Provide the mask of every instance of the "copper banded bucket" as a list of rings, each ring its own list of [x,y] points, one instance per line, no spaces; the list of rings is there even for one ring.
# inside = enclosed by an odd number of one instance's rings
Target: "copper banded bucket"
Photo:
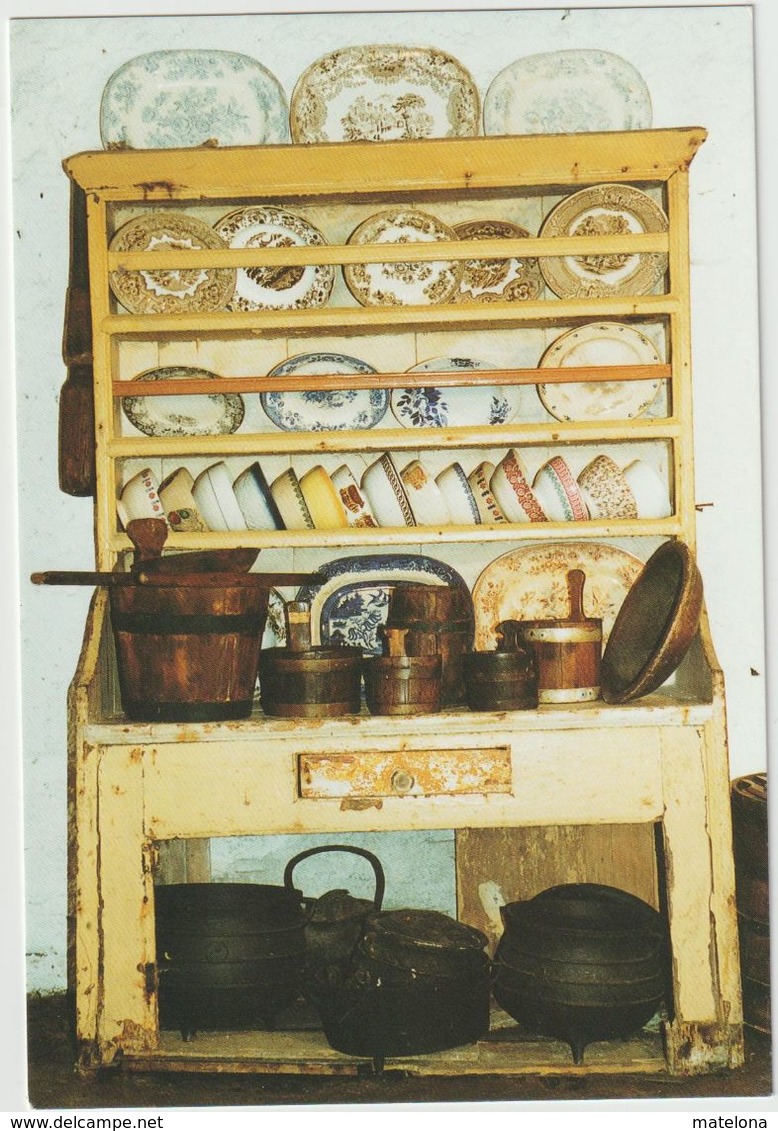
[[[267,614],[269,588],[244,584],[231,584],[215,575],[203,575],[202,584],[181,586],[171,577],[170,583],[110,587],[111,619],[116,649],[119,683],[123,709],[130,719],[141,721],[197,722],[244,718],[251,715],[261,642]]]
[[[406,584],[397,586],[390,592],[386,628],[409,628],[404,642],[408,657],[441,655],[441,705],[445,707],[465,704],[463,657],[472,647],[474,636],[474,617],[471,596],[466,590],[448,586]]]
[[[359,713],[361,708],[361,671],[362,653],[359,648],[344,646],[315,646],[305,651],[295,652],[282,647],[266,649],[261,652],[259,671],[261,705],[266,715],[282,717],[333,717]]]

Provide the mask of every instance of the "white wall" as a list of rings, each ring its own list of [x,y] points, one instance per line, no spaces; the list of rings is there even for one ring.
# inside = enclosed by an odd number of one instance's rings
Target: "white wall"
[[[697,500],[712,504],[699,512],[699,555],[715,642],[727,681],[732,776],[765,768],[758,364],[751,16],[749,7],[714,7],[336,14],[20,19],[11,25],[13,136],[13,235],[18,433],[20,577],[41,568],[88,568],[93,564],[91,502],[61,495],[57,483],[57,397],[64,375],[60,354],[68,249],[68,186],[60,159],[81,150],[100,148],[99,105],[103,86],[116,67],[139,53],[166,48],[207,47],[238,51],[258,59],[276,74],[289,96],[300,72],[326,51],[349,43],[388,42],[435,45],[452,53],[471,71],[483,95],[499,70],[520,56],[561,48],[600,47],[618,52],[640,69],[652,94],[655,127],[705,125],[710,136],[692,165],[692,263],[697,482]],[[88,599],[87,590],[34,587],[21,581],[21,603],[24,788],[26,817],[27,944],[30,988],[47,992],[65,984],[65,693],[78,656]]]

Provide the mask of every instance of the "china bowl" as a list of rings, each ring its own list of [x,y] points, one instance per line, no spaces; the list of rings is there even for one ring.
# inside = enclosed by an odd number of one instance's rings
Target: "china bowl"
[[[459,463],[455,462],[447,468],[436,477],[436,482],[442,493],[448,508],[451,522],[456,525],[463,525],[480,524],[482,520],[477,503],[465,472]]]
[[[192,493],[194,479],[187,467],[179,467],[164,479],[159,487],[159,497],[171,528],[176,531],[203,531],[207,529],[205,522],[199,513]]]
[[[540,467],[533,481],[533,490],[550,521],[584,521],[590,516],[577,483],[565,460],[560,456],[554,456]]]
[[[672,513],[672,505],[667,487],[660,476],[648,462],[638,459],[629,464],[624,470],[624,477],[634,497],[637,509],[637,517],[643,519],[649,518],[653,519],[669,517]]]
[[[509,523],[543,522],[547,520],[546,513],[533,492],[529,475],[525,465],[517,449],[512,448],[506,454],[495,469],[489,482],[489,486],[499,508]]]
[[[270,488],[272,497],[278,508],[286,529],[314,529],[314,523],[306,502],[301,490],[298,478],[293,468],[288,468],[274,479]]]
[[[638,513],[635,498],[621,469],[612,458],[604,454],[599,454],[585,467],[578,477],[578,485],[591,518],[636,518]]]
[[[265,476],[258,462],[255,461],[240,473],[234,481],[233,489],[248,529],[284,529],[284,521],[272,495]]]
[[[230,477],[225,463],[221,461],[206,468],[194,481],[192,492],[197,508],[208,528],[213,531],[246,530],[246,523],[234,493]]]
[[[349,526],[360,527],[377,527],[378,523],[373,515],[367,500],[350,468],[345,463],[334,471],[331,476],[332,482],[339,495],[346,517]]]
[[[416,525],[415,517],[400,477],[389,453],[384,453],[369,466],[363,475],[361,486],[379,526],[411,526]]]
[[[130,520],[141,518],[166,518],[164,508],[159,496],[159,481],[151,469],[147,467],[137,473],[123,487],[117,508],[122,522],[125,527]]]
[[[348,526],[346,514],[338,492],[324,466],[316,465],[300,477],[299,484],[315,528],[320,529],[330,529]]]
[[[434,478],[419,459],[411,461],[403,470],[400,476],[418,525],[447,525],[451,520],[449,509],[445,498]]]
[[[490,481],[496,467],[491,462],[483,461],[468,475],[468,482],[473,493],[481,518],[482,523],[503,523],[507,521],[496,500],[490,486]]]

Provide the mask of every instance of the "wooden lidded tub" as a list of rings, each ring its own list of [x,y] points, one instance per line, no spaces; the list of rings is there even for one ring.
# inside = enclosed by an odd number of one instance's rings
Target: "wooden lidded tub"
[[[465,590],[450,586],[403,584],[391,591],[386,624],[387,628],[408,628],[404,646],[408,657],[441,655],[441,706],[455,706],[465,703],[463,657],[472,647],[474,635],[474,616],[470,594]]]
[[[404,628],[385,628],[385,632],[389,655],[369,657],[363,663],[366,702],[371,715],[412,715],[441,711],[441,680],[442,658],[439,654],[416,656],[406,656],[404,643],[408,630]]]
[[[349,646],[311,646],[310,641],[310,606],[304,602],[289,602],[286,607],[287,633],[287,646],[261,650],[259,663],[260,703],[266,715],[282,717],[332,717],[359,713],[361,708],[361,649]]]
[[[497,634],[501,641],[496,651],[475,651],[464,655],[464,672],[467,706],[474,711],[506,711],[537,708],[539,702],[538,671],[534,651],[530,645],[520,646],[508,629],[504,635],[503,630],[509,623],[497,625]]]

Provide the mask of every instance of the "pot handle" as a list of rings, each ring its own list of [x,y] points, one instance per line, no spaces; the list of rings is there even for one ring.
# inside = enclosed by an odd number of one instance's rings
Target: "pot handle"
[[[375,910],[380,911],[383,900],[385,888],[385,875],[380,861],[374,854],[367,850],[356,846],[342,845],[325,845],[304,850],[292,858],[285,867],[283,883],[286,888],[293,889],[293,873],[296,865],[306,858],[320,853],[336,851],[347,852],[361,856],[369,861],[373,869],[375,880],[375,891],[373,899]]]

